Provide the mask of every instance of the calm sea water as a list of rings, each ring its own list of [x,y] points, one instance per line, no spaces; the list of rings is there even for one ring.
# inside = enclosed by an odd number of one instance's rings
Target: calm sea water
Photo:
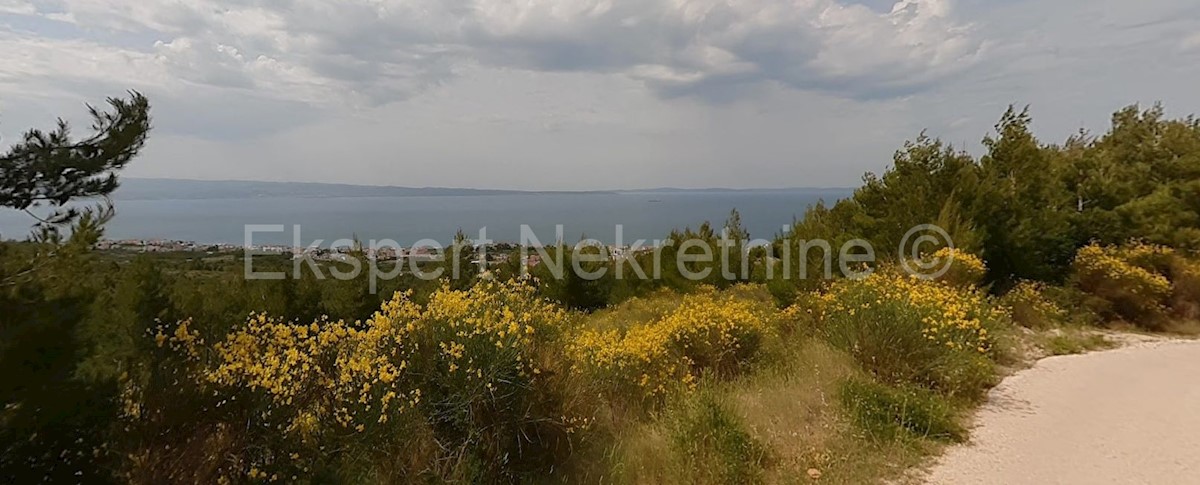
[[[556,240],[556,225],[562,224],[564,241],[577,242],[583,235],[608,243],[616,242],[616,225],[623,225],[623,242],[627,245],[638,239],[665,239],[673,228],[696,227],[708,220],[719,226],[736,207],[752,237],[770,238],[821,198],[830,203],[850,193],[826,189],[801,189],[772,191],[728,192],[577,194],[340,198],[301,198],[279,197],[240,199],[166,200],[117,200],[117,216],[106,228],[107,239],[172,239],[211,243],[244,244],[246,224],[281,224],[287,226],[285,233],[255,233],[254,244],[293,245],[293,227],[299,225],[303,246],[321,238],[327,245],[337,239],[356,237],[363,241],[391,239],[408,246],[424,238],[447,243],[460,228],[472,238],[485,226],[490,240],[518,242],[522,225],[527,224],[544,244]],[[0,212],[0,238],[23,240],[34,220],[22,213],[6,210]]]

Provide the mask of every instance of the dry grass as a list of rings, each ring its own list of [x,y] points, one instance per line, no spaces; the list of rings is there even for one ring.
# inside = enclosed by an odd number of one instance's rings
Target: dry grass
[[[1162,331],[1167,334],[1190,338],[1196,338],[1200,337],[1200,320],[1178,320],[1167,323]]]
[[[801,343],[793,352],[791,365],[773,368],[745,380],[729,390],[750,431],[767,445],[776,455],[772,476],[777,479],[785,475],[804,474],[809,469],[828,470],[836,459],[830,448],[847,434],[848,426],[841,418],[838,391],[839,383],[856,372],[852,360],[843,353],[815,341]]]
[[[615,330],[624,331],[636,326],[643,325],[661,318],[678,307],[683,296],[669,289],[662,289],[645,296],[632,298],[612,307],[595,312],[587,316],[584,326],[592,330],[601,331]]]
[[[907,469],[917,464],[933,445],[923,440],[883,442],[873,441],[851,424],[844,414],[838,396],[841,385],[849,378],[862,375],[849,355],[814,340],[801,343],[792,352],[790,364],[763,372],[738,384],[730,390],[752,434],[765,443],[775,455],[765,479],[769,483],[869,483],[883,478],[898,477]]]
[[[698,393],[712,395],[730,411],[738,424],[765,452],[760,461],[761,475],[735,482],[792,483],[866,483],[885,478],[900,478],[906,470],[918,464],[938,444],[922,439],[881,442],[872,440],[854,427],[845,416],[838,398],[839,387],[849,378],[863,375],[848,355],[814,339],[795,342],[786,355],[754,374],[731,382],[705,381]],[[674,410],[667,410],[647,422],[632,424],[617,435],[602,457],[610,466],[610,477],[594,473],[582,481],[593,483],[721,483],[722,472],[720,459],[693,461],[682,455],[672,437],[680,417]]]

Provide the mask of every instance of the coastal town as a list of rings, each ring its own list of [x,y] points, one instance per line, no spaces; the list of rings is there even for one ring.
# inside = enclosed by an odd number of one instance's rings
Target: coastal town
[[[110,240],[106,239],[98,242],[93,249],[100,251],[131,253],[193,253],[205,256],[217,256],[248,251],[255,254],[289,256],[295,259],[311,259],[317,261],[346,261],[359,252],[369,260],[382,261],[414,261],[423,262],[440,260],[442,248],[430,246],[405,247],[357,248],[350,246],[328,247],[296,247],[284,245],[256,245],[248,246],[225,243],[200,243],[193,241],[166,239],[132,239]],[[485,253],[490,264],[503,262],[521,248],[519,244],[503,242],[487,244]],[[607,245],[604,253],[614,260],[621,259],[633,252],[648,251],[654,248],[643,248],[637,249],[626,246]],[[542,261],[536,250],[541,248],[530,247],[522,260],[529,267],[535,266]],[[473,264],[482,263],[477,258]]]
[[[325,247],[296,247],[284,245],[253,245],[249,246],[225,243],[208,244],[191,241],[166,239],[124,239],[120,240],[102,240],[96,244],[95,249],[102,251],[114,251],[134,253],[202,253],[208,256],[248,251],[255,254],[270,255],[268,254],[287,255],[297,259],[308,258],[320,261],[335,261],[344,260],[359,252],[369,259],[381,261],[406,260],[410,259],[431,261],[438,259],[438,251],[436,247],[426,246],[406,248],[388,247],[374,248],[364,247],[357,249],[351,246]],[[495,250],[499,254],[506,254],[518,248],[513,244],[495,244],[488,247],[489,251]]]

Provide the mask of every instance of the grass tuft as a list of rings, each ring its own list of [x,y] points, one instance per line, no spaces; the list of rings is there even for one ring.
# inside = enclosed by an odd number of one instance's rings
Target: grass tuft
[[[871,439],[877,441],[890,441],[917,437],[956,442],[966,439],[966,430],[958,421],[957,411],[948,399],[930,391],[912,386],[894,387],[871,381],[859,379],[850,379],[843,384],[840,394],[841,402],[855,424]]]
[[[688,480],[693,483],[759,483],[763,481],[763,469],[768,460],[768,450],[747,431],[741,418],[730,404],[714,391],[705,391],[691,400],[683,401],[670,420],[671,436],[671,448],[685,470],[692,470],[695,474]]]

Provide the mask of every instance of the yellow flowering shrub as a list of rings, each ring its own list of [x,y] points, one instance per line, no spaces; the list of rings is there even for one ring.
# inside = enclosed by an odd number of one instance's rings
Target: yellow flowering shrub
[[[1009,323],[1009,314],[980,290],[925,280],[886,268],[862,279],[838,280],[819,294],[814,303],[819,327],[832,344],[847,351],[869,371],[883,379],[895,383],[911,383],[940,390],[950,394],[977,395],[992,377],[992,360],[995,331]]]
[[[702,373],[708,371],[726,374],[737,372],[740,366],[755,356],[772,325],[774,316],[763,305],[709,288],[703,288],[693,294],[683,296],[675,307],[662,316],[642,325],[633,325],[626,329],[602,330],[584,329],[567,344],[576,372],[600,382],[616,396],[632,396],[656,401],[676,387],[693,388]]]
[[[1047,287],[1043,282],[1021,281],[1002,297],[1001,303],[1010,309],[1014,323],[1029,328],[1042,329],[1060,325],[1067,322],[1069,316],[1068,312],[1056,303],[1045,296]]]
[[[425,419],[438,433],[439,441],[473,448],[468,457],[472,467],[485,469],[489,481],[499,480],[498,476],[521,469],[526,460],[535,461],[570,448],[569,435],[588,424],[589,415],[580,416],[570,410],[573,385],[570,381],[560,339],[569,326],[569,314],[557,306],[536,296],[534,288],[520,283],[483,282],[466,291],[440,291],[433,296],[422,315],[418,341],[423,343],[413,371],[423,376],[422,389],[428,398],[422,409]],[[535,444],[523,438],[528,436],[539,436]]]
[[[943,267],[948,262],[949,268],[936,279],[950,284],[964,287],[978,285],[986,275],[987,269],[986,265],[980,257],[966,251],[947,247],[925,256],[920,261],[923,267],[938,269]]]
[[[1143,325],[1156,325],[1165,310],[1165,305],[1172,292],[1172,286],[1167,277],[1155,270],[1158,260],[1167,256],[1169,249],[1149,245],[1137,244],[1121,247],[1092,244],[1079,250],[1072,264],[1073,280],[1079,289],[1096,297],[1105,304],[1099,311]]]
[[[157,345],[187,364],[191,381],[199,396],[212,395],[213,404],[202,409],[209,415],[192,417],[195,421],[215,420],[218,425],[244,430],[242,451],[237,470],[222,470],[223,475],[250,479],[306,473],[331,450],[357,448],[363,453],[386,453],[389,446],[410,446],[414,436],[424,433],[437,443],[426,447],[454,457],[431,458],[467,466],[480,476],[500,479],[527,459],[542,459],[547,447],[569,449],[568,434],[587,423],[586,417],[567,416],[564,382],[567,377],[558,339],[570,322],[566,311],[537,297],[533,288],[518,282],[499,283],[487,281],[461,292],[442,286],[424,307],[410,301],[408,293],[398,293],[365,321],[348,322],[323,319],[307,324],[288,322],[262,314],[252,314],[247,322],[210,345],[185,322],[154,335]],[[535,446],[517,438],[536,434],[541,438]],[[138,416],[144,414],[140,406],[132,406]],[[413,468],[429,468],[428,462]]]
[[[1195,320],[1200,319],[1200,262],[1191,259],[1177,258],[1171,268],[1172,294],[1170,305],[1174,316],[1186,320]]]
[[[1189,320],[1200,318],[1200,263],[1195,258],[1194,253],[1190,255],[1182,251],[1178,251],[1169,247],[1135,241],[1114,249],[1118,257],[1135,266],[1163,276],[1170,282],[1171,293],[1166,304],[1174,317]]]
[[[385,422],[394,414],[416,405],[420,400],[420,387],[404,376],[417,345],[407,337],[420,323],[420,309],[403,294],[398,294],[368,320],[351,323],[322,319],[307,325],[288,322],[262,314],[251,315],[247,322],[210,347],[205,347],[203,339],[188,333],[186,321],[168,337],[161,331],[155,338],[161,344],[167,340],[198,364],[196,376],[199,385],[227,391],[230,398],[243,391],[255,392],[264,399],[266,408],[259,416],[282,432],[298,432],[306,439],[318,428],[312,422],[335,422],[343,427],[356,430],[371,422]]]
[[[1127,263],[1154,273],[1169,274],[1173,263],[1178,257],[1176,251],[1170,247],[1137,241],[1133,241],[1128,244],[1107,248],[1111,254]]]

